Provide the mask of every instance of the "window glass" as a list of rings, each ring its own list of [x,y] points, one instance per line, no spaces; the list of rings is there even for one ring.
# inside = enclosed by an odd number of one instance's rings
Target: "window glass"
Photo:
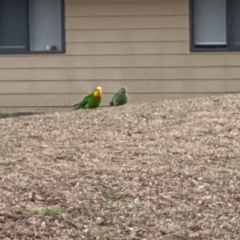
[[[195,45],[226,45],[227,40],[226,29],[226,0],[193,0],[193,21],[194,37],[193,35]]]
[[[0,0],[0,53],[9,53],[48,52],[62,52],[64,49],[64,28],[63,30],[64,22],[64,0]]]
[[[232,48],[240,48],[240,1],[238,0],[230,0],[229,3],[229,24],[229,46],[230,44]]]
[[[5,48],[3,49],[14,48],[23,49],[27,50],[28,40],[28,4],[28,0],[0,0],[0,49]]]
[[[55,50],[62,50],[61,27],[61,0],[30,0],[30,8],[29,12],[30,18],[29,17],[30,27],[30,50],[36,51],[49,50],[49,48],[57,47]]]

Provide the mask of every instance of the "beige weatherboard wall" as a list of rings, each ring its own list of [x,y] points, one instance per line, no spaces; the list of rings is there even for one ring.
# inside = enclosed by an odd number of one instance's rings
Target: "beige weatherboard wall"
[[[69,107],[98,85],[104,86],[103,106],[108,103],[112,95],[120,86],[127,86],[131,97],[131,102],[137,102],[155,100],[165,98],[194,97],[206,94],[216,94],[228,92],[238,92],[240,88],[240,55],[236,53],[189,53],[189,5],[188,0],[65,0],[66,27],[66,53],[53,55],[48,54],[12,55],[0,55],[0,95],[1,111],[11,111],[37,110],[60,107]]]

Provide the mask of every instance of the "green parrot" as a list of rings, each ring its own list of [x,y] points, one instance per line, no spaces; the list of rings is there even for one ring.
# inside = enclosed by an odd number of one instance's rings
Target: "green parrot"
[[[73,107],[74,109],[72,110],[85,109],[89,109],[96,108],[100,105],[102,97],[102,87],[98,86],[95,90],[87,95],[78,103],[76,103]]]
[[[109,102],[110,106],[117,106],[126,104],[128,102],[128,98],[127,89],[126,87],[121,87],[123,88],[120,88],[118,92],[114,94],[114,95],[110,103]]]

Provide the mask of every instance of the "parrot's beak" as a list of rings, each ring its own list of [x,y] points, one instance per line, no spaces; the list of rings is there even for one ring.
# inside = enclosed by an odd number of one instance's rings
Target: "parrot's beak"
[[[94,96],[97,98],[101,98],[102,94],[99,90],[95,90],[94,92]]]
[[[126,92],[126,88],[122,88],[121,90],[123,91],[121,92],[125,94]]]
[[[99,98],[103,97],[102,96],[102,87],[98,86],[95,90],[94,95]]]

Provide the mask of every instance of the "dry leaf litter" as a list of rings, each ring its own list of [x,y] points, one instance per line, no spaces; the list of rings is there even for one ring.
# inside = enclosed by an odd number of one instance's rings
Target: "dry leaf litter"
[[[0,239],[93,239],[106,240],[114,239],[151,240],[155,239],[174,240],[203,240],[240,239],[240,153],[239,149],[240,139],[240,95],[227,95],[219,97],[207,97],[185,100],[168,100],[150,103],[130,104],[118,107],[75,111],[0,119],[1,142],[0,147]]]

